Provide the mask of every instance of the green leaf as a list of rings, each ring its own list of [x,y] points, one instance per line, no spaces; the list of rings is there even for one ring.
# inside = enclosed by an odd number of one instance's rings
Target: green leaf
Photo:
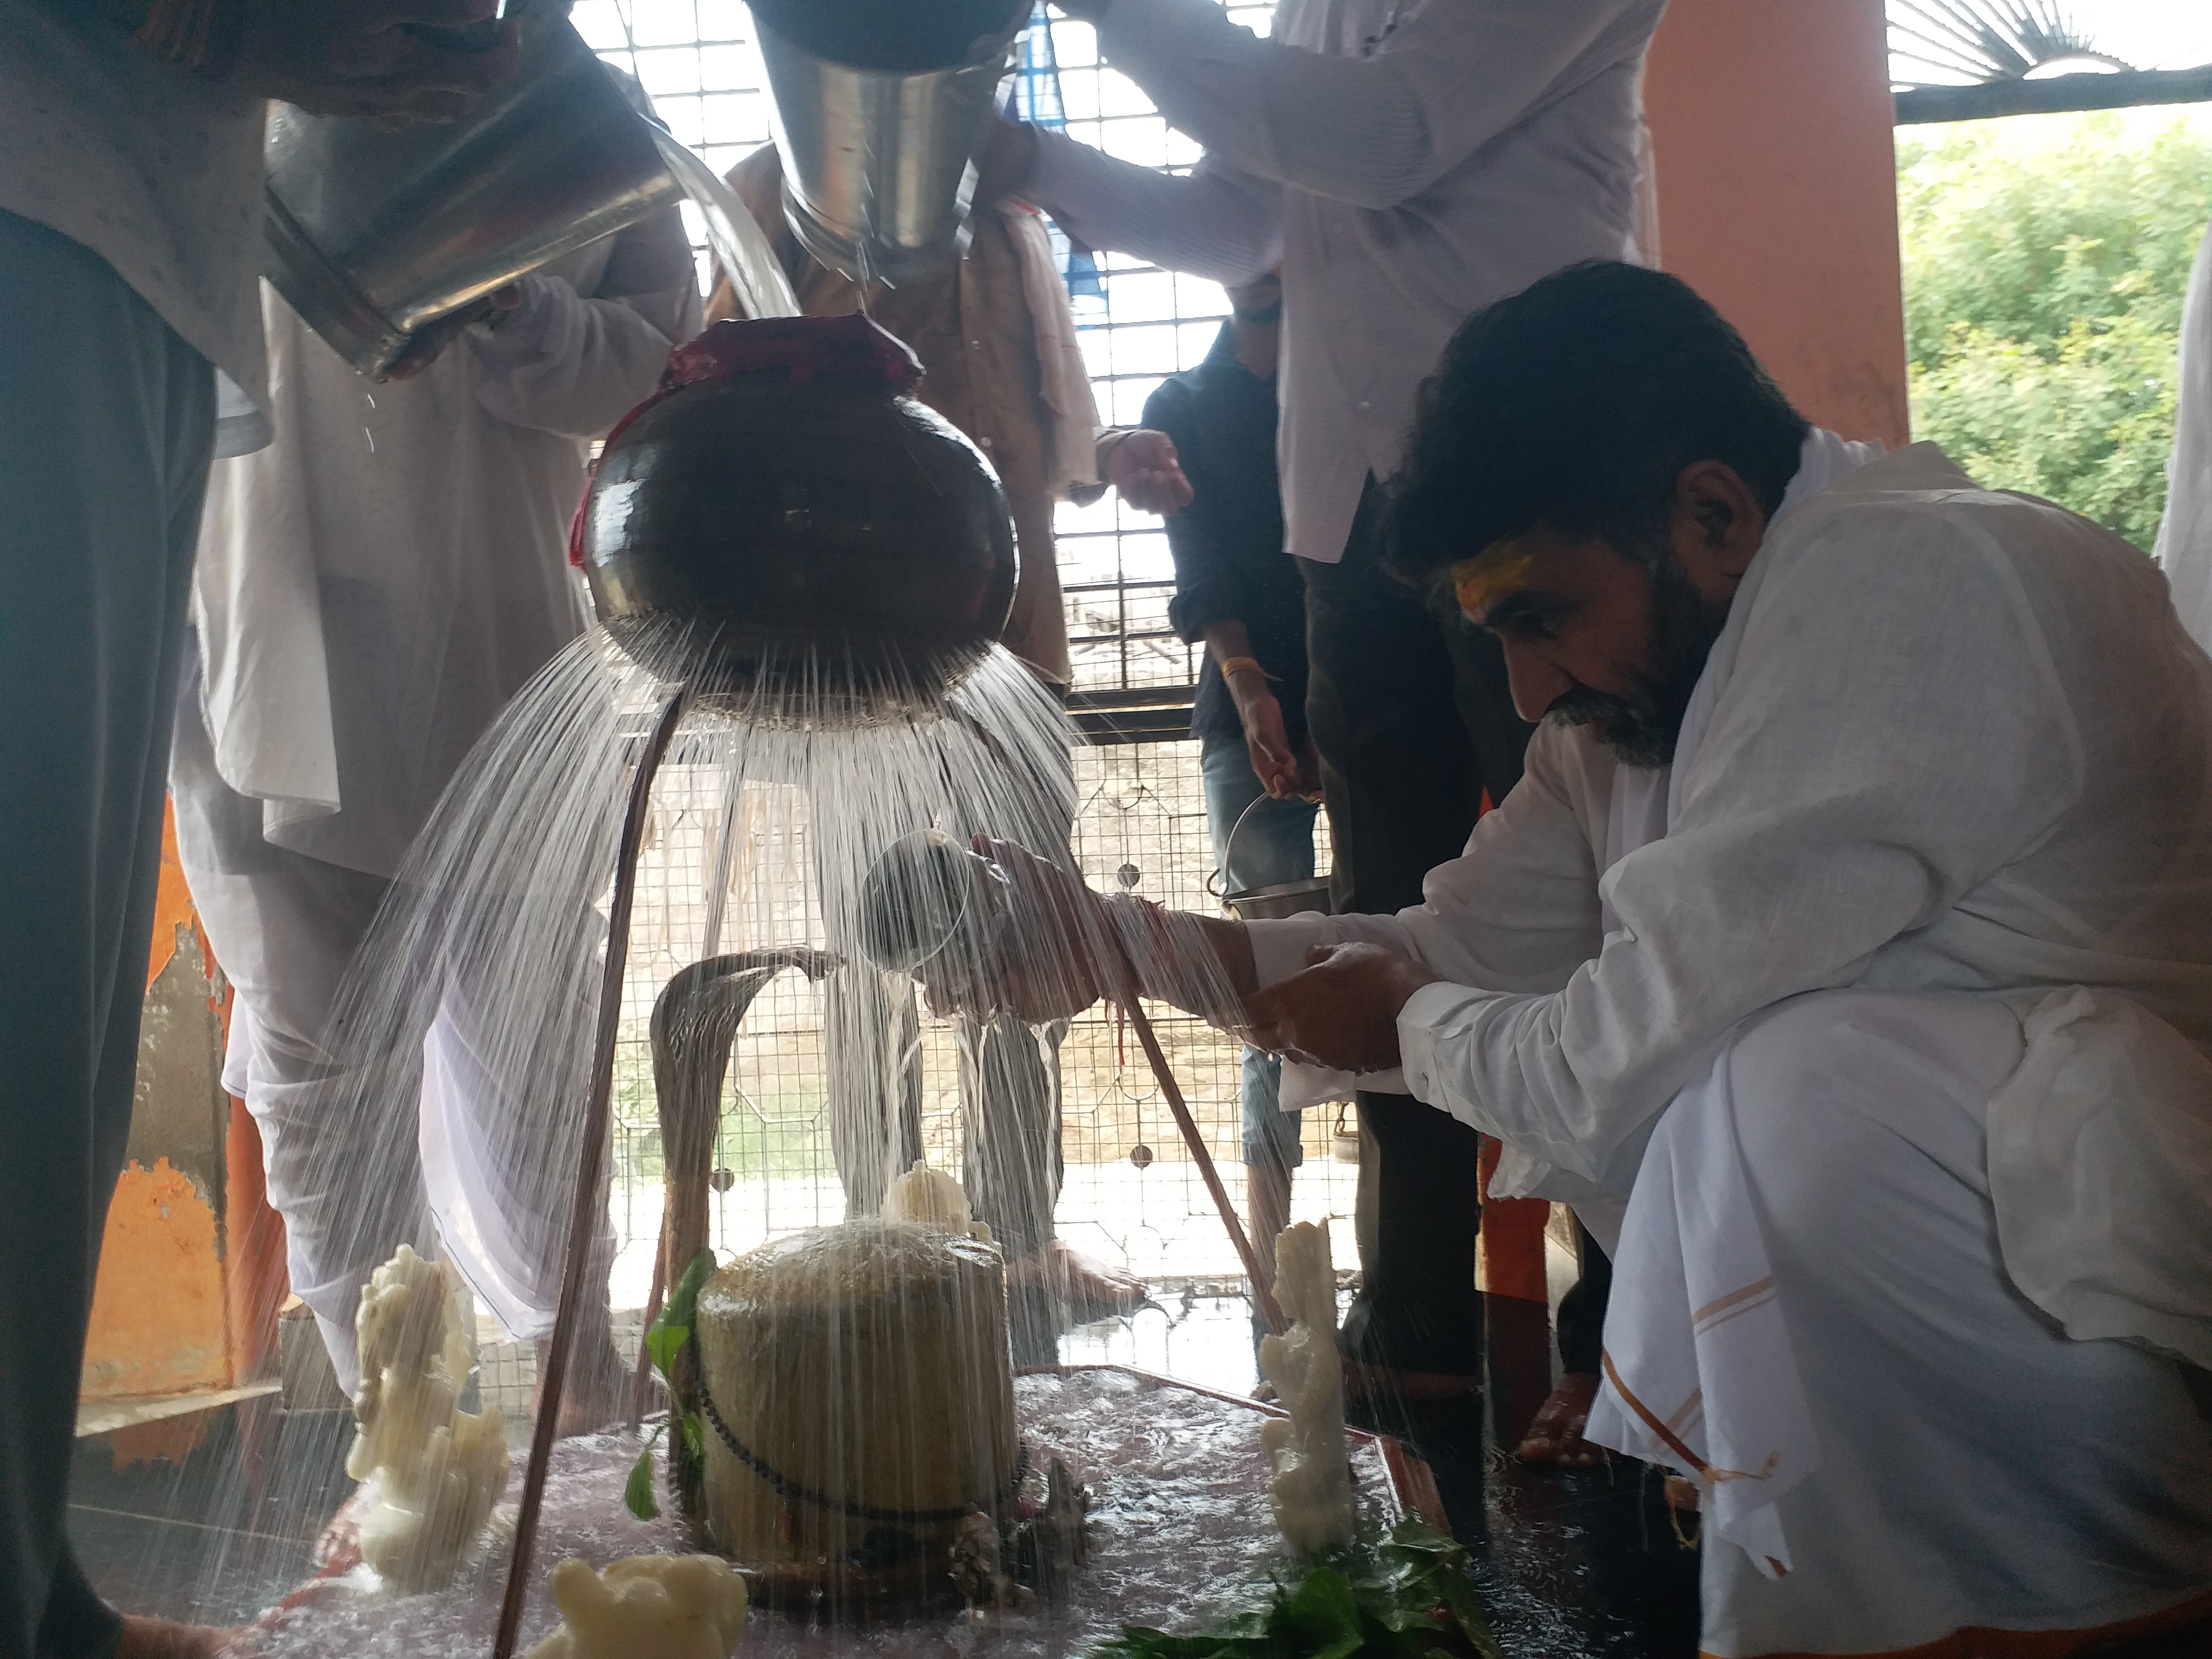
[[[711,1249],[702,1249],[691,1261],[669,1295],[660,1312],[645,1334],[646,1347],[665,1379],[670,1377],[675,1358],[690,1340],[696,1320],[696,1300],[701,1288],[717,1265]]]
[[[1286,1639],[1301,1659],[1346,1659],[1364,1645],[1359,1612],[1349,1578],[1332,1567],[1316,1567],[1279,1607],[1273,1621],[1274,1632]]]
[[[624,1504],[633,1515],[642,1520],[651,1520],[659,1516],[659,1511],[654,1494],[653,1451],[661,1435],[662,1430],[657,1426],[647,1441],[625,1483]]]
[[[657,1319],[647,1333],[646,1341],[654,1364],[665,1378],[669,1377],[676,1357],[690,1340],[690,1329],[689,1325],[672,1325],[667,1322],[665,1316]]]
[[[711,1249],[702,1249],[688,1265],[668,1298],[663,1316],[673,1323],[689,1327],[696,1322],[696,1305],[699,1292],[706,1280],[715,1271],[716,1261]]]
[[[686,1412],[682,1413],[679,1420],[684,1444],[693,1459],[702,1458],[704,1454],[704,1438],[701,1414],[696,1412]]]

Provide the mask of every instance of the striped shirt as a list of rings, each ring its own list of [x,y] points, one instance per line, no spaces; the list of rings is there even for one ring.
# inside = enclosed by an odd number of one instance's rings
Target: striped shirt
[[[1632,258],[1642,137],[1639,86],[1644,56],[1664,0],[1281,0],[1269,40],[1231,22],[1214,0],[1115,0],[1097,29],[1103,56],[1146,91],[1170,125],[1206,146],[1197,170],[1180,178],[1115,160],[1057,133],[1039,132],[1036,165],[1024,191],[1079,240],[1226,283],[1245,282],[1280,260],[1285,293],[1279,445],[1289,550],[1323,562],[1340,560],[1365,478],[1396,471],[1419,385],[1462,319],[1553,270],[1586,258]]]

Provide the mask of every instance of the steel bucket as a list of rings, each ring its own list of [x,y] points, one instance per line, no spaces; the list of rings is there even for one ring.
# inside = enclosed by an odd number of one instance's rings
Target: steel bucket
[[[1273,920],[1304,913],[1330,914],[1332,908],[1330,877],[1325,876],[1219,894],[1222,902],[1241,921]],[[1252,800],[1239,816],[1224,845],[1222,863],[1224,872],[1230,865],[1237,836],[1256,810],[1271,798],[1263,794]]]
[[[524,11],[519,70],[459,123],[381,131],[365,120],[315,116],[276,105],[268,139],[264,194],[265,275],[301,317],[362,374],[380,380],[404,352],[412,333],[531,270],[633,223],[682,193],[657,147],[653,130],[557,7]]]
[[[1012,46],[1030,14],[1029,0],[756,0],[752,9],[774,106],[775,136],[783,164],[785,213],[799,241],[814,258],[857,281],[899,284],[939,270],[964,252],[975,173],[971,161],[997,107]]]

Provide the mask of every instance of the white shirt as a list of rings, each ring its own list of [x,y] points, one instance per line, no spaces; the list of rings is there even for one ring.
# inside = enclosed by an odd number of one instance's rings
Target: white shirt
[[[1234,23],[1210,0],[1115,0],[1097,31],[1103,56],[1149,94],[1168,122],[1207,147],[1196,173],[1179,179],[1116,161],[1058,134],[1040,132],[1036,168],[1025,191],[1078,239],[1231,283],[1249,280],[1281,259],[1284,295],[1279,446],[1290,551],[1324,562],[1340,560],[1365,478],[1396,471],[1418,386],[1462,319],[1551,271],[1585,258],[1633,258],[1643,58],[1664,0],[1282,0],[1267,42]]]
[[[180,337],[258,404],[265,392],[257,282],[262,260],[261,194],[266,102],[159,62],[131,47],[125,32],[78,9],[28,0],[0,0],[0,208],[49,227],[99,254]]]
[[[417,379],[379,386],[362,379],[270,291],[266,298],[275,441],[258,453],[216,465],[209,488],[193,598],[203,668],[202,703],[219,771],[233,790],[264,800],[264,836],[275,845],[373,874],[391,876],[454,769],[509,696],[585,625],[581,595],[566,559],[566,531],[585,483],[585,443],[653,391],[672,344],[696,331],[700,307],[692,256],[672,208],[520,279],[526,301],[494,331],[472,326]]]
[[[2172,586],[2176,607],[2197,642],[2212,650],[2212,230],[2208,230],[2192,269],[2180,325],[2175,443],[2167,470],[2169,492],[2154,553]]]
[[[1389,916],[1299,917],[1249,927],[1262,983],[1297,972],[1311,943],[1370,938],[1413,955],[1445,980],[1416,993],[1398,1021],[1407,1089],[1542,1161],[1620,1190],[1654,1119],[1738,1020],[1802,991],[1837,987],[1996,994],[2024,1013],[2069,986],[2117,992],[2212,1050],[2212,664],[2184,632],[2156,569],[2116,535],[2033,497],[1979,490],[1933,446],[1922,443],[1857,470],[1774,531],[1747,574],[1711,658],[1710,724],[1682,775],[1671,830],[1600,873],[1620,766],[1588,732],[1545,722],[1530,744],[1524,781],[1474,829],[1466,854],[1429,874],[1423,904]],[[2212,1105],[2144,1098],[2143,1108],[2203,1118]]]

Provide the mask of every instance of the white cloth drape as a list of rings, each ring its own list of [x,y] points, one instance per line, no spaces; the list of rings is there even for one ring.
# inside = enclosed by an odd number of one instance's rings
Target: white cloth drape
[[[1100,483],[1096,459],[1100,421],[1086,363],[1080,349],[1067,291],[1041,214],[1018,203],[1007,202],[1000,209],[1018,260],[1022,290],[1031,319],[1042,397],[1052,419],[1047,440],[1049,485],[1055,495]]]

